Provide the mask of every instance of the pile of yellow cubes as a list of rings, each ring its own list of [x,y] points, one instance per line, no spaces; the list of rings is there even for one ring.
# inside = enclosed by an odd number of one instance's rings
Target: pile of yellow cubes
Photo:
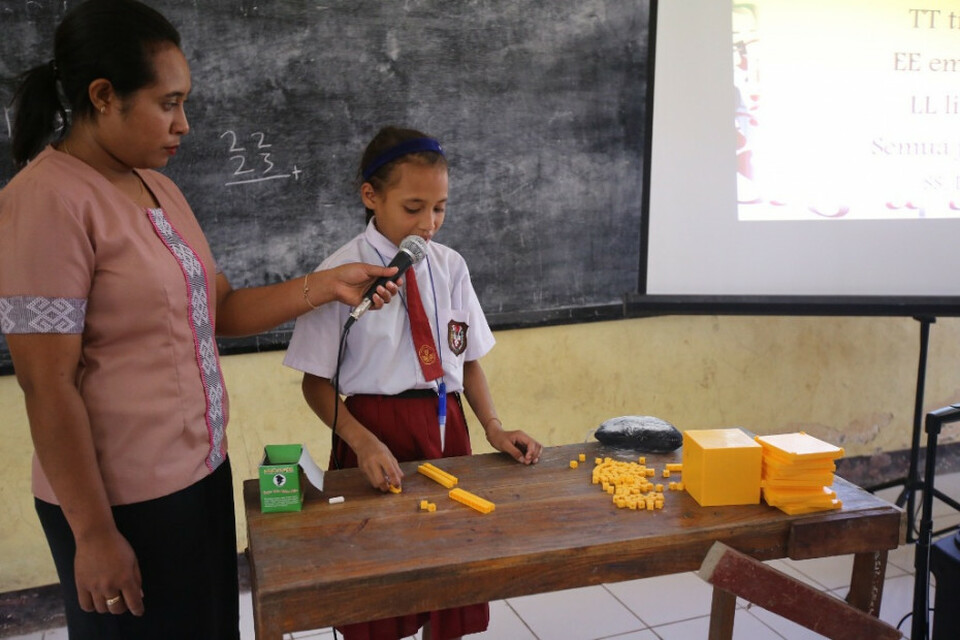
[[[592,483],[600,485],[603,490],[612,496],[612,501],[617,507],[635,510],[647,510],[662,509],[664,502],[664,484],[651,481],[656,475],[655,469],[646,466],[644,457],[638,458],[638,462],[619,461],[607,458],[595,458],[595,466],[592,472]],[[663,475],[669,478],[669,471],[681,471],[681,464],[667,464]],[[682,490],[684,484],[677,482],[670,482],[670,490]]]

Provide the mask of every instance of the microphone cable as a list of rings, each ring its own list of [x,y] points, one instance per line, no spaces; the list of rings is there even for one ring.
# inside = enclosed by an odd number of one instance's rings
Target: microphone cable
[[[331,458],[335,469],[340,471],[341,467],[338,451],[336,428],[338,419],[340,399],[339,384],[339,380],[343,356],[345,349],[346,339],[349,332],[351,323],[347,323],[342,329],[338,348],[338,356],[332,383],[334,394],[334,413],[331,426]],[[335,627],[331,627],[334,640],[339,640],[339,636]]]
[[[339,381],[340,377],[343,356],[345,351],[346,341],[352,323],[347,322],[342,330],[338,348],[338,355],[334,375],[332,380],[332,384],[334,392],[334,412],[331,427],[331,456],[335,469],[339,470],[341,467],[337,444],[339,439],[336,432],[339,410],[339,406],[341,402],[340,397]]]

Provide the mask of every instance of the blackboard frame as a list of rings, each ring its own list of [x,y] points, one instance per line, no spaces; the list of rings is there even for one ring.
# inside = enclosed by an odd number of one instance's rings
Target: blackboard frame
[[[414,3],[383,3],[376,0],[324,3],[295,0],[267,4],[228,0],[197,3],[180,0],[148,0],[180,29],[196,86],[188,104],[195,143],[193,153],[178,154],[167,172],[180,185],[205,229],[219,264],[235,287],[265,284],[300,275],[362,228],[362,208],[350,223],[309,220],[353,198],[352,168],[341,170],[381,123],[414,125],[440,138],[451,153],[451,204],[457,205],[439,239],[465,255],[492,328],[499,330],[622,318],[622,295],[635,291],[643,276],[637,271],[648,198],[652,82],[657,0],[626,4],[607,0],[587,5],[573,0],[545,4],[529,0],[512,3],[424,0]],[[77,1],[20,3],[0,0],[0,12],[18,38],[0,47],[9,69],[20,70],[49,58],[54,26]],[[268,152],[285,179],[257,174],[274,210],[248,219],[243,234],[218,233],[216,227],[232,225],[228,216],[263,202],[223,188],[228,179],[209,168],[217,163],[237,171],[254,167],[260,151]],[[296,150],[315,130],[326,161],[340,174],[314,177],[311,196],[294,198],[285,186],[302,177]],[[432,99],[444,98],[444,91],[461,93],[462,111],[437,115],[415,90],[427,85],[417,67],[445,62],[453,63]],[[217,341],[224,355],[285,348],[292,330],[290,323],[262,335]],[[271,130],[269,121],[279,113],[290,121],[311,123],[308,130]],[[0,139],[0,186],[12,176],[5,139]],[[15,80],[0,71],[0,100],[11,98]],[[5,343],[0,336],[0,375],[13,371]],[[281,236],[280,243],[257,254],[257,241]],[[205,193],[215,188],[225,197],[213,207]],[[484,58],[470,59],[467,50],[482,49],[490,41]],[[537,130],[538,121],[559,121],[560,128]],[[337,121],[337,110],[353,112],[347,120]],[[323,76],[325,66],[336,66],[340,73]],[[235,104],[245,117],[231,119]],[[514,143],[523,153],[509,157]],[[340,46],[313,47],[316,41]],[[455,193],[472,194],[455,201]]]

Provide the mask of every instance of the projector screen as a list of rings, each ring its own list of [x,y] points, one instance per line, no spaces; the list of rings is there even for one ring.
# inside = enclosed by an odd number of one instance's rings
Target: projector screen
[[[649,202],[644,293],[654,295],[829,296],[957,296],[960,289],[960,6],[919,5],[901,0],[756,0],[750,3],[709,0],[659,2],[656,37]]]

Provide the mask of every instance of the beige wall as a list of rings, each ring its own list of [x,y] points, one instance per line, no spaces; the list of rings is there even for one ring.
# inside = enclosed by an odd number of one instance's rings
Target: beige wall
[[[498,332],[498,346],[482,361],[506,427],[526,429],[548,446],[583,441],[602,420],[624,414],[655,415],[684,429],[743,426],[762,434],[802,430],[845,447],[848,456],[909,448],[914,401],[919,325],[913,319],[841,318],[709,317],[653,318]],[[329,433],[306,408],[299,391],[299,375],[281,366],[282,352],[226,357],[223,364],[232,403],[230,450],[238,488],[243,479],[253,477],[264,443],[305,442],[318,463],[325,465],[329,449]],[[29,485],[31,446],[20,391],[13,376],[0,377],[0,412],[4,444],[0,454],[0,593],[53,583],[57,580],[34,512]],[[960,401],[960,320],[946,319],[932,325],[926,399],[927,410]],[[490,451],[469,414],[475,451]],[[960,440],[960,428],[954,425],[944,430],[941,441]],[[246,544],[243,517],[237,524],[241,549]]]

